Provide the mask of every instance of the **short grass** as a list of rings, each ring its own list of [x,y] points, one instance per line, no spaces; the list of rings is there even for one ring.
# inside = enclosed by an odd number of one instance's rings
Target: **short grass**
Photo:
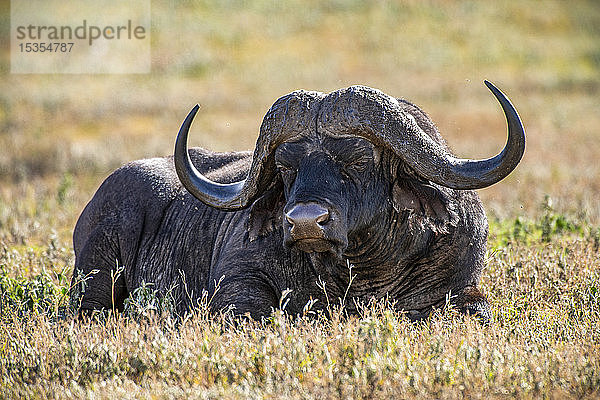
[[[0,392],[1,398],[281,398],[397,398],[500,397],[597,398],[600,385],[600,151],[600,7],[596,1],[527,1],[513,2],[439,1],[304,1],[178,1],[152,3],[152,74],[146,75],[10,75],[8,45],[0,46]],[[202,311],[179,323],[147,312],[155,305],[150,289],[131,302],[129,316],[111,316],[101,323],[77,324],[64,311],[73,262],[71,235],[77,216],[107,173],[128,160],[170,154],[178,125],[194,103],[203,105],[192,132],[192,142],[216,150],[251,149],[263,114],[277,97],[299,88],[327,91],[359,82],[414,101],[430,114],[456,153],[464,157],[486,157],[496,153],[505,141],[505,124],[498,105],[480,82],[490,78],[511,97],[523,118],[527,132],[527,150],[520,167],[504,181],[480,192],[490,219],[488,262],[481,284],[494,309],[489,327],[458,315],[450,307],[415,325],[382,303],[367,305],[358,319],[333,310],[334,317],[291,320],[277,311],[268,323],[234,322],[226,316],[211,319]],[[3,45],[9,28],[9,11],[2,7],[0,17]]]

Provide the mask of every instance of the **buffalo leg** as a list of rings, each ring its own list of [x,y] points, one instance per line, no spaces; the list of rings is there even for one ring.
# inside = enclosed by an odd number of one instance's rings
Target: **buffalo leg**
[[[98,226],[91,234],[77,255],[74,272],[71,283],[70,294],[70,304],[72,309],[82,315],[90,314],[94,311],[107,310],[123,310],[123,303],[128,294],[126,289],[125,272],[116,250],[116,236]]]
[[[237,316],[250,316],[254,319],[259,320],[263,317],[268,317],[274,309],[278,307],[279,299],[275,292],[268,283],[259,278],[245,277],[242,279],[223,279],[219,284],[218,289],[215,293],[210,306],[213,312],[217,312],[230,309]]]

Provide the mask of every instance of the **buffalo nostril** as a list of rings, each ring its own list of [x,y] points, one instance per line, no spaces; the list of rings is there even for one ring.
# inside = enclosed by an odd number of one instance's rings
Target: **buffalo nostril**
[[[326,209],[325,212],[321,214],[316,218],[316,222],[320,225],[324,225],[329,219],[329,213]]]
[[[291,217],[290,217],[289,213],[286,213],[285,216],[286,219],[289,224],[293,226],[295,224],[295,220]]]
[[[325,223],[326,224],[330,217],[329,210],[315,203],[309,203],[307,204],[298,204],[285,214],[285,218],[294,230],[308,233],[316,230],[320,231]]]

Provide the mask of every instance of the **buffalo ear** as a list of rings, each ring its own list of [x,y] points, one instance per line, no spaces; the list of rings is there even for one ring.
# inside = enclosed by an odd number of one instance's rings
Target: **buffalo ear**
[[[265,236],[272,232],[282,225],[282,215],[285,204],[285,198],[283,194],[283,183],[278,177],[273,184],[251,205],[249,216],[246,227],[251,242],[261,236]]]
[[[418,181],[410,178],[408,179],[398,179],[394,182],[392,190],[392,200],[394,208],[398,213],[407,210],[412,211],[417,217],[423,217],[438,226],[442,226],[454,219],[455,215],[454,211],[450,208],[447,196],[439,189],[427,182]]]

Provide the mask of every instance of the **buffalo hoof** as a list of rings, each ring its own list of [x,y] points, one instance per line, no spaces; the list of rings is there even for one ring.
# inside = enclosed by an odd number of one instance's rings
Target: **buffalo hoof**
[[[489,325],[491,318],[491,313],[490,306],[487,300],[479,290],[475,287],[469,286],[471,287],[466,287],[458,297],[456,304],[459,311],[465,314],[476,317],[479,321],[485,325]]]

